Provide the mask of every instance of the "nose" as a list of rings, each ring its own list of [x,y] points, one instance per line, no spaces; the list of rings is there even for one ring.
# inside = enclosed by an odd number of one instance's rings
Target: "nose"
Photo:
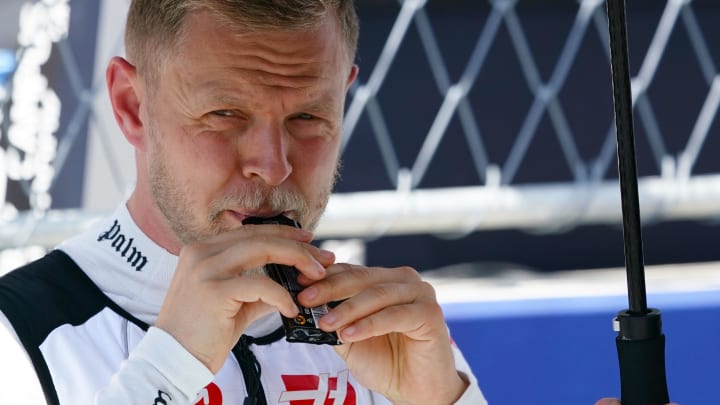
[[[292,172],[293,168],[288,159],[288,143],[283,127],[269,124],[258,124],[245,139],[239,146],[242,166],[241,171],[244,177],[250,179],[259,178],[267,184],[273,186],[281,185]]]

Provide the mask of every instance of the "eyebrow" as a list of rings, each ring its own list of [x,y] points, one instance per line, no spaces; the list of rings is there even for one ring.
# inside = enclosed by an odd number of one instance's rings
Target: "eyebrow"
[[[201,101],[221,104],[227,106],[235,106],[241,108],[246,108],[251,106],[253,102],[252,98],[247,97],[243,89],[235,87],[230,90],[221,83],[217,81],[211,81],[204,84],[202,88],[196,90],[197,101]],[[326,93],[300,103],[293,109],[299,112],[305,112],[317,115],[336,114],[338,109],[334,106],[335,102],[334,97],[330,94]]]
[[[322,115],[328,114],[336,112],[330,97],[324,97],[318,100],[314,100],[302,105],[300,109],[305,112],[310,113]]]
[[[233,105],[245,105],[246,103],[243,98],[238,96],[244,93],[242,89],[234,88],[231,90],[226,87],[225,83],[215,80],[210,81],[197,84],[192,88],[186,90],[191,93],[190,99],[194,102],[192,104],[198,105],[205,104],[209,102],[214,103],[219,103]]]
[[[223,104],[232,105],[244,105],[247,103],[239,97],[229,94],[223,92],[220,95],[210,96],[209,97],[210,100],[217,101]],[[237,94],[237,91],[233,92]]]

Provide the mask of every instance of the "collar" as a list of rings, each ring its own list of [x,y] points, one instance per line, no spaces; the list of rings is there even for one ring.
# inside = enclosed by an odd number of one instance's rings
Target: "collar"
[[[178,262],[178,257],[164,249],[149,238],[137,225],[130,214],[125,203],[122,203],[110,217],[96,222],[82,233],[60,244],[57,248],[68,254],[98,287],[113,301],[129,313],[150,325],[154,324]],[[280,324],[280,316],[276,313],[259,319],[245,333],[254,336],[262,336],[275,330]]]

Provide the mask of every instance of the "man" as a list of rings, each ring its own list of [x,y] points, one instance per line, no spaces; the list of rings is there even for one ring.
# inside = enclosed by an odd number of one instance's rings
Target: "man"
[[[126,34],[127,59],[113,57],[107,69],[107,82],[114,114],[125,137],[134,146],[137,174],[135,189],[113,216],[63,244],[40,261],[9,274],[0,281],[0,342],[6,361],[0,362],[0,402],[14,404],[343,404],[486,404],[466,361],[451,341],[433,289],[411,268],[383,269],[334,263],[334,255],[311,245],[312,233],[327,202],[336,177],[345,94],[359,71],[354,61],[357,38],[357,20],[351,0],[134,0],[130,6]],[[298,280],[305,288],[297,300],[308,307],[345,300],[318,321],[322,330],[337,331],[344,344],[333,347],[285,342],[278,313],[294,318],[299,311],[287,290],[256,270],[269,262],[295,266],[301,274]],[[247,217],[269,217],[282,214],[304,225],[303,230],[281,225],[242,225]]]

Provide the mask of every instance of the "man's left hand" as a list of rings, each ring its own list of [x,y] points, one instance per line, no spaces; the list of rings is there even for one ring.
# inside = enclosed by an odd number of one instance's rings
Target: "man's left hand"
[[[308,286],[298,297],[301,304],[310,307],[333,301],[346,300],[326,314],[319,322],[319,326],[325,331],[338,331],[344,344],[336,347],[336,351],[344,359],[353,375],[365,386],[384,395],[396,404],[402,403],[415,404],[421,403],[448,404],[454,403],[464,392],[468,384],[457,372],[448,331],[441,308],[437,301],[433,287],[422,279],[416,270],[406,267],[392,269],[367,267],[347,264],[336,264],[329,267],[325,279],[314,281],[300,277],[300,281]]]

